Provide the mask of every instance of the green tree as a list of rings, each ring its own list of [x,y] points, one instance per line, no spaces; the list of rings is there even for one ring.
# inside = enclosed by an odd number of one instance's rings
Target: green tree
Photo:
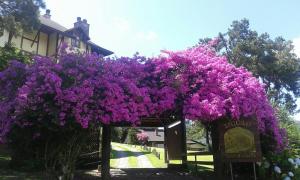
[[[21,51],[14,47],[10,46],[7,43],[4,47],[0,47],[0,71],[4,70],[7,66],[10,60],[17,60],[19,61],[27,64],[30,63],[32,59],[31,56],[23,53]]]
[[[280,125],[282,128],[286,130],[286,135],[287,133],[289,147],[290,147],[294,154],[298,155],[300,151],[300,128],[293,118],[292,118],[288,112],[285,108],[277,108],[277,116],[279,120],[280,118]]]
[[[38,28],[40,24],[39,19],[39,13],[40,15],[39,9],[41,8],[45,8],[45,4],[43,0],[0,0],[0,35],[2,35],[5,29],[9,31],[9,38],[8,43],[10,43],[13,36],[19,35],[22,30],[28,32]]]
[[[201,122],[197,121],[194,121],[186,124],[186,128],[187,138],[189,139],[196,140],[200,140],[200,139],[205,137],[205,127]]]
[[[121,143],[123,141],[121,141],[123,133],[123,131],[124,131],[122,127],[114,127],[110,130],[112,131],[111,134],[111,138],[113,142],[117,142]]]
[[[136,136],[139,131],[135,128],[129,128],[128,130],[127,137],[125,141],[126,143],[131,144],[139,144],[139,142]]]
[[[291,42],[281,37],[276,37],[273,41],[270,37],[268,33],[259,34],[254,30],[250,29],[249,22],[246,18],[240,21],[234,21],[226,33],[219,33],[219,42],[214,46],[217,52],[226,56],[229,62],[239,67],[242,66],[250,71],[266,85],[266,91],[267,91],[271,101],[280,106],[284,106],[289,112],[295,112],[296,108],[295,100],[300,94],[300,85],[299,81],[300,69],[300,61],[293,51],[294,47]],[[199,39],[199,44],[207,43],[211,39],[209,38]]]

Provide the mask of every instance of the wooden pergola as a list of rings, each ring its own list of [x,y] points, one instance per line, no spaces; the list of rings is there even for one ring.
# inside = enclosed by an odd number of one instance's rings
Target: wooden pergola
[[[136,127],[164,127],[165,139],[165,147],[164,145],[165,153],[165,160],[169,168],[169,160],[181,160],[183,164],[177,165],[181,168],[187,168],[187,156],[186,137],[186,133],[185,118],[142,118],[140,124]],[[110,163],[111,141],[111,127],[126,127],[133,126],[129,123],[123,122],[118,123],[114,123],[107,125],[103,125],[101,147],[101,176],[103,180],[107,180],[110,179]]]
[[[261,159],[261,154],[259,136],[257,125],[257,121],[254,119],[244,119],[237,121],[233,121],[227,118],[225,118],[206,124],[206,136],[208,147],[209,145],[209,135],[208,131],[210,131],[212,148],[208,148],[208,152],[189,153],[189,155],[209,155],[209,154],[213,155],[213,159],[214,171],[217,178],[222,180],[226,175],[226,171],[231,171],[231,178],[233,176],[231,163],[242,162],[249,162],[253,163],[254,175],[254,179],[256,179],[255,162],[260,161]],[[179,115],[180,116],[171,116],[168,118],[145,118],[141,119],[140,124],[136,127],[164,127],[165,139],[164,145],[165,153],[165,161],[168,165],[168,168],[175,166],[170,164],[170,160],[181,160],[183,164],[176,165],[177,168],[185,169],[187,166],[188,161],[187,161],[186,132],[186,126],[184,117]],[[225,147],[224,136],[228,130],[238,128],[251,132],[254,143],[255,143],[253,147],[255,149],[247,152],[238,152],[231,154],[225,153]],[[111,127],[126,127],[133,126],[129,123],[121,122],[119,123],[114,123],[107,125],[103,125],[102,137],[101,154],[102,159],[101,164],[101,176],[103,180],[107,180],[110,179],[110,163],[111,141]],[[190,163],[197,165],[198,164],[213,164],[210,162],[191,162]],[[238,133],[237,136],[241,136],[243,134]]]

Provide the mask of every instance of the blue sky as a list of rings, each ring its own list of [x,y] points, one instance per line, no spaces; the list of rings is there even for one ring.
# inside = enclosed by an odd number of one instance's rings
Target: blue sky
[[[300,56],[300,16],[299,12],[300,2],[299,0],[240,0],[84,0],[45,0],[47,6],[51,11],[52,19],[67,27],[71,28],[76,20],[78,16],[86,19],[90,25],[90,36],[93,41],[106,48],[113,51],[119,56],[129,56],[138,51],[143,55],[152,56],[158,55],[160,51],[165,49],[172,50],[178,50],[195,45],[199,38],[210,37],[214,37],[220,32],[225,32],[228,28],[233,20],[238,20],[245,18],[250,19],[251,28],[256,30],[260,33],[267,32],[273,37],[282,36],[287,39],[293,40],[296,46],[295,52]],[[300,120],[300,114],[296,118]]]

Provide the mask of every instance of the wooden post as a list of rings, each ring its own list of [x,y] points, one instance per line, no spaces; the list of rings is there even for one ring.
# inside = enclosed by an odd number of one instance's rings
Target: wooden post
[[[212,149],[210,145],[209,136],[209,128],[207,123],[205,126],[206,140],[207,146],[208,148],[208,152],[212,152]]]
[[[222,174],[223,174],[223,163],[221,157],[220,147],[219,143],[220,143],[219,139],[219,135],[217,123],[216,121],[214,124],[213,122],[211,134],[212,138],[212,149],[214,165],[214,172],[216,176],[216,179],[222,179],[224,178]]]
[[[110,160],[111,142],[111,127],[108,125],[103,125],[102,138],[102,142],[101,149],[102,147],[101,156],[101,176],[102,180],[109,180],[110,178]]]
[[[183,168],[187,168],[187,153],[186,138],[186,126],[184,117],[183,114],[180,118],[182,131],[182,166]]]
[[[168,127],[164,126],[164,157],[166,165],[168,162],[169,164],[168,157],[168,150],[167,147],[168,149],[167,144],[167,135],[166,130],[167,132],[167,128]]]
[[[195,160],[195,170],[197,173],[197,156],[196,154],[194,158]]]

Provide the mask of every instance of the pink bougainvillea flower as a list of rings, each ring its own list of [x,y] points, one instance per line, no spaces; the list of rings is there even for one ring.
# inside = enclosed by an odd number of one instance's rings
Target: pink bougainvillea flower
[[[227,117],[237,120],[243,117],[257,117],[260,133],[271,133],[277,143],[277,147],[281,149],[284,145],[281,132],[273,110],[267,98],[263,85],[244,68],[238,68],[228,63],[225,57],[219,56],[208,46],[201,46],[177,52],[165,51],[163,55],[152,58],[146,58],[137,55],[131,58],[125,57],[110,59],[102,59],[93,54],[86,54],[68,53],[63,50],[57,60],[46,57],[35,57],[34,63],[27,65],[13,61],[7,69],[0,73],[0,136],[2,140],[14,124],[28,126],[33,123],[49,120],[53,123],[62,126],[71,121],[79,124],[86,129],[91,123],[98,122],[105,124],[125,121],[134,125],[139,124],[142,117],[149,117],[165,115],[167,113],[181,111],[185,118],[196,121],[209,122],[215,121],[223,117]]]

